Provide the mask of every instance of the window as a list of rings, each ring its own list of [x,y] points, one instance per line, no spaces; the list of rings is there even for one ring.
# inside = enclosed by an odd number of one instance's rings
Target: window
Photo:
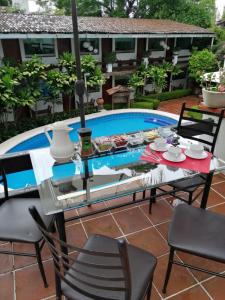
[[[148,49],[150,50],[161,51],[165,50],[164,49],[163,45],[166,45],[165,42],[166,44],[165,40],[164,40],[161,38],[151,38],[150,40],[149,38],[149,42]]]
[[[193,38],[193,42],[192,46],[195,47],[199,48],[197,49],[199,50],[203,50],[205,48],[209,48],[211,45],[211,38],[205,37],[201,37],[203,38]]]
[[[128,82],[129,82],[130,77],[129,75],[125,76],[127,75],[123,76],[120,76],[115,78],[115,86],[120,85],[124,86],[128,86]]]
[[[54,39],[49,39],[45,38],[47,39],[28,39],[24,40],[24,44],[25,56],[27,57],[31,57],[32,55],[47,56],[55,56],[55,43]]]
[[[192,45],[191,42],[191,38],[177,38],[176,47],[180,49],[191,49]]]
[[[116,38],[115,41],[115,51],[118,52],[135,52],[135,39],[133,38]]]
[[[88,53],[93,54],[95,55],[99,53],[99,39],[92,38],[90,39],[81,38],[80,41],[80,52],[83,53],[87,54]]]

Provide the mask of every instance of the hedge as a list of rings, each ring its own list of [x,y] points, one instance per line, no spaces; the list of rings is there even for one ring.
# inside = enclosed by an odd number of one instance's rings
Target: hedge
[[[153,104],[153,108],[156,109],[157,109],[160,103],[160,101],[159,100],[152,97],[147,96],[137,95],[134,100],[136,102],[148,102]]]
[[[146,101],[144,102],[135,102],[132,104],[132,108],[148,109],[154,109],[154,104],[152,102],[148,102]]]
[[[154,98],[160,100],[160,101],[164,101],[168,100],[175,99],[190,95],[193,93],[191,89],[179,89],[169,92],[163,92],[159,94],[154,94]],[[151,96],[153,96],[152,94]]]

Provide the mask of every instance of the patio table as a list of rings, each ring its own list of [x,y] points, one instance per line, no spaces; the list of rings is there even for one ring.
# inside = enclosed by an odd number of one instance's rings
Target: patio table
[[[123,150],[114,153],[110,153],[103,155],[96,155],[82,160],[76,159],[69,163],[54,165],[48,158],[49,149],[34,150],[30,153],[36,178],[39,183],[38,188],[44,213],[48,215],[55,214],[59,235],[62,240],[66,241],[65,225],[65,221],[70,221],[79,218],[96,213],[96,211],[86,214],[64,219],[64,212],[70,210],[86,206],[105,201],[107,202],[107,207],[97,211],[97,213],[125,205],[143,201],[150,200],[144,195],[143,199],[131,199],[128,203],[120,204],[110,205],[110,200],[152,189],[177,181],[198,176],[198,172],[185,169],[168,166],[156,163],[150,163],[146,161],[139,160],[146,146],[140,146],[135,148],[131,148],[127,151]],[[210,184],[215,171],[220,171],[225,170],[225,162],[213,156],[211,160],[209,179]],[[201,203],[202,208],[206,207],[210,185],[209,184],[204,191]],[[33,154],[40,158],[36,162],[38,166],[35,166]],[[40,169],[44,175],[43,180],[40,179]],[[129,162],[126,161],[129,156]],[[109,159],[111,165],[109,168]]]

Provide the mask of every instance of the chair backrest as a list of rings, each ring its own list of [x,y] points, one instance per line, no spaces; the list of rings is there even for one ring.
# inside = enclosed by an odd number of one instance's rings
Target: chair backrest
[[[1,202],[0,203],[4,202],[4,200],[8,199],[8,187],[7,183],[6,174],[4,168],[3,168],[1,160],[0,161],[0,184],[3,185],[4,192],[4,196],[5,197],[1,198]]]
[[[216,113],[208,111],[192,108],[187,108],[184,102],[183,103],[177,127],[177,133],[183,137],[191,139],[207,145],[210,147],[210,151],[213,153],[214,151],[218,135],[221,123],[224,116],[224,109],[220,113]],[[197,117],[202,115],[204,115],[204,119]],[[188,120],[191,124],[186,124]],[[209,118],[205,118],[206,116]]]
[[[111,252],[102,252],[89,250],[70,245],[60,240],[51,234],[47,229],[38,212],[34,206],[28,209],[37,224],[43,235],[43,236],[49,247],[53,258],[57,284],[63,281],[71,288],[82,295],[92,299],[105,300],[123,299],[128,300],[131,296],[131,282],[129,264],[127,252],[127,244],[124,240],[118,241],[118,251],[110,253]],[[102,295],[107,293],[107,298]],[[70,255],[64,253],[74,253]],[[55,288],[61,289],[60,286]],[[72,256],[76,255],[76,259]]]

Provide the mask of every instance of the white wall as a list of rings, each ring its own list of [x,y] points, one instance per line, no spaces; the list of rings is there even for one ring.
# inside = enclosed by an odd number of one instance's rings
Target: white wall
[[[165,51],[152,51],[150,57],[151,58],[156,58],[165,57]]]
[[[53,56],[38,56],[41,57],[43,63],[48,64],[57,64],[58,62],[58,52],[57,41],[58,40],[54,39],[55,47],[55,55]],[[25,54],[24,44],[23,39],[19,39],[19,43],[20,47],[21,57],[22,61],[26,61],[31,59],[31,57],[26,57]]]

